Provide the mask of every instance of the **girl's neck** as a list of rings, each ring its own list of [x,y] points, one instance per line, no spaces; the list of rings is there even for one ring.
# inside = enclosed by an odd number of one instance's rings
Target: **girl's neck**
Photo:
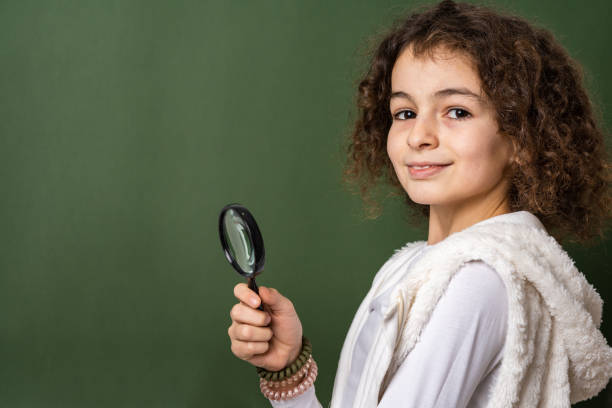
[[[474,206],[440,206],[430,205],[429,228],[427,245],[434,245],[441,241],[453,233],[458,232],[475,224],[486,219],[511,212],[507,199],[500,203],[490,204],[486,203]]]

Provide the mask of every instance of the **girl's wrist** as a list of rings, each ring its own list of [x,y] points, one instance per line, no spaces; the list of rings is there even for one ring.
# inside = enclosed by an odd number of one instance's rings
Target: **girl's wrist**
[[[260,378],[260,388],[265,397],[273,401],[281,401],[295,398],[307,391],[313,385],[318,373],[318,367],[311,355],[301,371],[288,380],[278,381],[269,381],[263,378]],[[290,380],[295,379],[295,381]]]
[[[310,356],[305,364],[294,374],[281,380],[271,381],[273,380],[267,380],[264,378],[260,378],[260,384],[268,387],[276,391],[287,391],[297,386],[304,381],[312,365],[313,361],[312,356]]]
[[[295,359],[282,370],[274,372],[270,372],[260,367],[257,369],[260,380],[260,388],[262,392],[268,399],[277,401],[295,398],[303,393],[313,385],[318,373],[318,367],[312,357],[312,345],[306,337],[302,336],[302,345],[301,350]]]
[[[296,361],[298,358],[303,349],[304,341],[302,336],[302,340],[300,343],[299,347],[291,352],[288,358],[286,365],[287,366]]]
[[[269,371],[261,367],[257,367],[258,375],[268,381],[281,381],[292,376],[297,373],[300,369],[308,360],[312,352],[312,346],[309,340],[304,336],[302,336],[302,346],[300,351],[296,358],[291,360],[284,368],[278,371]]]

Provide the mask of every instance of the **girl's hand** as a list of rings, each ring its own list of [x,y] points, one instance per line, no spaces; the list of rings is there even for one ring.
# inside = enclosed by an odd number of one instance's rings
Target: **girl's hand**
[[[294,361],[299,355],[302,345],[302,326],[291,301],[283,296],[275,289],[264,287],[259,287],[259,296],[244,283],[235,285],[234,294],[241,302],[232,307],[230,314],[232,323],[228,330],[231,341],[231,351],[239,358],[270,371],[278,371]],[[264,312],[257,309],[262,300],[264,305]]]

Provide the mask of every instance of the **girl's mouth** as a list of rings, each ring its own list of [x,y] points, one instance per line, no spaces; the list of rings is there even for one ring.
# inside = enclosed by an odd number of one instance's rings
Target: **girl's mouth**
[[[424,179],[432,176],[440,172],[447,167],[451,165],[449,164],[447,165],[442,165],[418,166],[409,166],[409,171],[412,178],[417,179]]]

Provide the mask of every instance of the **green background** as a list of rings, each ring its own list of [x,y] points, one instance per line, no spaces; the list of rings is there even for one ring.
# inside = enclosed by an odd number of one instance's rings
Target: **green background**
[[[363,70],[368,41],[413,3],[406,1],[60,1],[2,0],[0,10],[0,407],[266,407],[253,368],[231,355],[227,332],[234,285],[241,280],[223,258],[217,234],[217,212],[230,201],[250,207],[261,227],[267,250],[266,269],[257,282],[277,288],[294,301],[319,364],[318,395],[325,407],[329,403],[338,357],[347,328],[376,271],[395,249],[427,234],[406,224],[401,202],[386,200],[381,218],[365,222],[360,201],[341,185],[344,139],[351,125],[356,82]],[[609,48],[611,6],[605,1],[583,3],[546,0],[514,2],[508,8],[551,29],[585,68],[592,96],[604,112],[612,106],[612,63]],[[603,331],[612,340],[610,237],[593,248],[565,247],[606,301]],[[610,386],[598,398],[578,406],[612,406]],[[605,112],[604,120],[609,126],[612,116]]]

